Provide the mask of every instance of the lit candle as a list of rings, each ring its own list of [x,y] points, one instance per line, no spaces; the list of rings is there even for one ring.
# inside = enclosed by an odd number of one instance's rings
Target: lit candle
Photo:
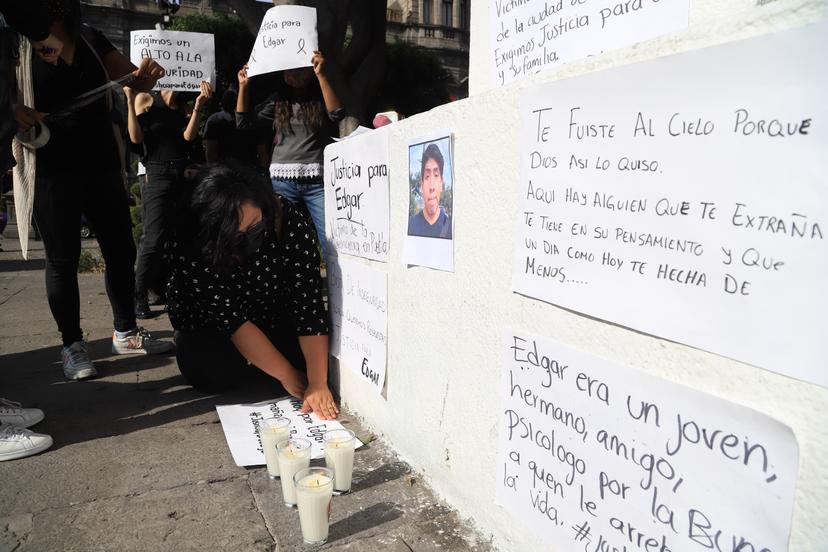
[[[281,476],[281,483],[284,501],[285,505],[289,507],[296,507],[296,495],[294,483],[294,475],[301,470],[309,467],[311,452],[311,441],[298,438],[282,441],[277,444],[277,449],[279,468]]]
[[[324,435],[325,456],[326,466],[334,470],[334,494],[344,494],[350,492],[351,488],[355,449],[355,437],[353,431],[346,429],[328,430]]]
[[[328,537],[334,475],[329,468],[314,467],[301,470],[293,476],[297,498],[301,531],[306,544],[317,545],[325,543]]]
[[[289,439],[290,435],[289,427],[290,425],[290,419],[283,417],[264,418],[259,425],[259,434],[264,453],[268,474],[271,479],[278,479],[280,475],[276,447],[279,442]]]

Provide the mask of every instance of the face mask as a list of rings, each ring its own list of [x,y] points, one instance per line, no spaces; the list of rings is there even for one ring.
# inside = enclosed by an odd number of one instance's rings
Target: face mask
[[[239,233],[233,246],[233,255],[243,261],[257,251],[261,246],[264,239],[265,226],[264,219],[248,228],[245,232]]]

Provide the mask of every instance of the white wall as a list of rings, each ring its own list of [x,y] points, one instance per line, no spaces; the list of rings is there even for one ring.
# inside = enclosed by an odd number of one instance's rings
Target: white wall
[[[389,304],[387,400],[375,395],[347,369],[341,369],[341,393],[347,406],[383,437],[416,469],[422,471],[438,492],[505,551],[531,551],[549,548],[495,503],[495,448],[498,430],[502,361],[500,345],[503,329],[511,327],[554,338],[579,349],[763,412],[792,427],[799,445],[800,463],[790,551],[828,551],[828,390],[731,360],[602,322],[511,293],[511,272],[520,165],[518,107],[521,89],[529,85],[802,25],[826,16],[828,1],[777,0],[759,8],[754,0],[690,0],[690,29],[639,46],[618,51],[488,92],[488,1],[474,0],[472,18],[471,98],[435,109],[389,127],[392,177],[391,204],[391,263],[376,266],[389,272]],[[456,187],[455,192],[455,274],[407,266],[400,261],[407,221],[407,140],[445,127],[455,132]]]

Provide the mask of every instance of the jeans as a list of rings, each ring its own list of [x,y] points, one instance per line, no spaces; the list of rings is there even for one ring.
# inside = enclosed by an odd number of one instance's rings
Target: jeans
[[[163,245],[168,236],[175,214],[176,195],[178,195],[186,160],[167,162],[147,162],[147,172],[146,183],[142,188],[142,195],[141,199],[143,234],[138,253],[135,284],[135,294],[144,297],[150,289],[158,293],[163,292],[163,284],[166,276],[162,261]]]
[[[324,183],[321,177],[314,179],[272,179],[273,191],[294,204],[304,203],[310,215],[317,232],[322,254],[322,259],[326,259],[325,216]]]
[[[88,171],[66,171],[59,175],[37,176],[35,183],[34,218],[42,238],[46,253],[46,290],[50,308],[66,346],[83,339],[80,323],[80,305],[77,270],[81,247],[79,226],[82,212],[86,217],[97,238],[105,264],[105,281],[107,294],[112,308],[114,328],[119,331],[129,331],[136,327],[134,312],[134,264],[136,252],[132,234],[127,194],[118,168],[90,167]]]
[[[232,388],[241,378],[247,368],[247,362],[231,341],[229,334],[214,330],[181,330],[175,332],[176,354],[177,363],[182,376],[196,389],[207,392],[221,392]],[[301,371],[306,371],[305,360],[294,328],[285,327],[268,329],[260,328],[276,348],[290,363],[295,368]]]

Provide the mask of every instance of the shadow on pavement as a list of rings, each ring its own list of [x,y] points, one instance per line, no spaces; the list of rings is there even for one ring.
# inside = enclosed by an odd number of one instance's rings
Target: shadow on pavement
[[[140,355],[111,357],[109,339],[90,341],[88,348],[92,358],[110,357],[95,362],[99,375],[96,379],[74,382],[64,380],[60,359],[60,345],[0,356],[0,397],[23,402],[25,406],[41,408],[46,414],[46,420],[32,429],[52,435],[54,442],[53,450],[69,445],[133,432],[195,417],[215,411],[215,405],[222,404],[257,402],[282,396],[287,394],[278,382],[253,367],[248,370],[234,389],[222,394],[208,394],[194,390],[178,372],[174,356]],[[152,332],[159,337],[170,337],[173,332]]]
[[[385,501],[387,502],[380,502],[351,515],[330,525],[328,543],[333,542],[360,533],[364,531],[384,524],[399,518],[403,515],[403,511],[396,503]]]

